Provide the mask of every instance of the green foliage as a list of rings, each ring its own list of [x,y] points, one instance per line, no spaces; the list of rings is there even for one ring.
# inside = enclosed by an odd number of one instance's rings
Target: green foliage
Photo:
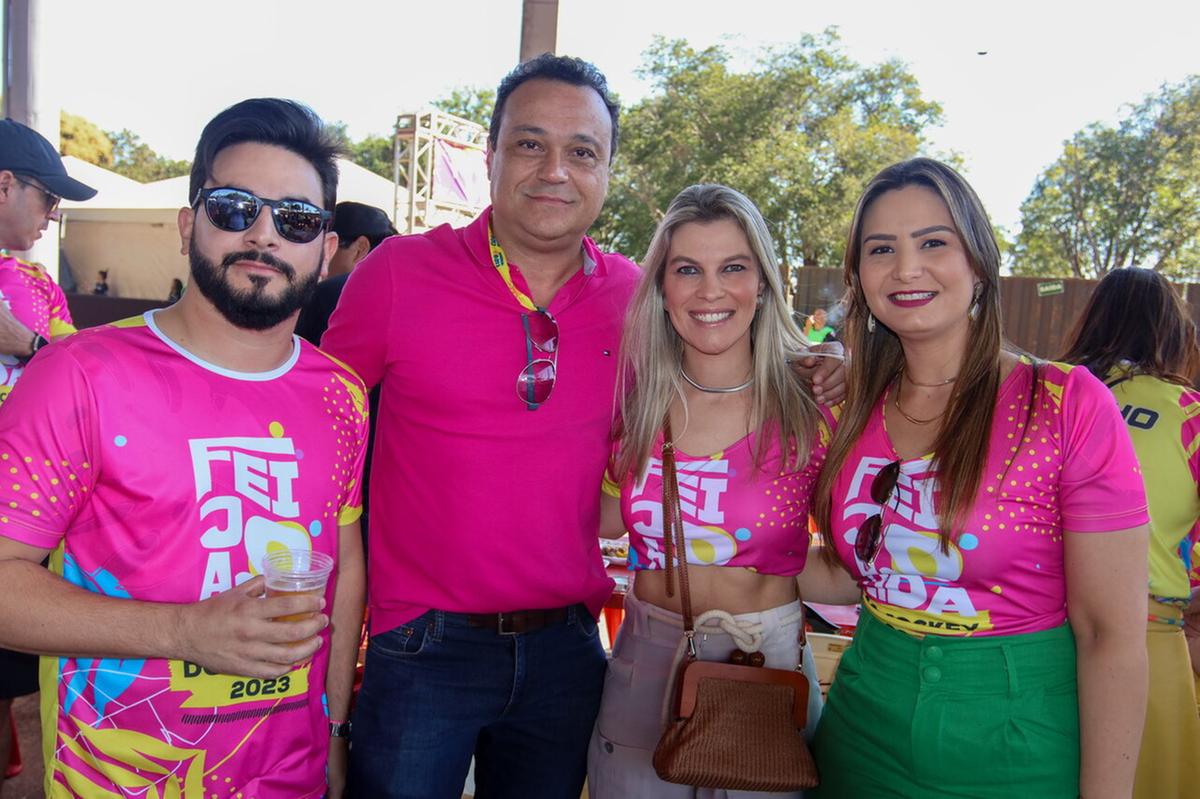
[[[490,124],[491,113],[495,103],[496,93],[494,89],[477,86],[454,88],[446,95],[433,101],[431,105],[436,108],[461,117],[487,128]]]
[[[740,190],[757,203],[767,220],[783,263],[810,266],[840,265],[846,231],[858,195],[869,178],[886,165],[915,155],[925,142],[924,130],[942,119],[940,106],[922,97],[916,79],[896,60],[870,66],[859,65],[841,52],[837,33],[831,29],[818,36],[807,35],[794,44],[764,52],[749,71],[734,70],[729,52],[717,45],[698,51],[685,41],[657,38],[645,54],[639,75],[655,84],[655,93],[622,113],[622,143],[615,163],[605,210],[592,234],[605,246],[638,258],[645,252],[655,226],[676,192],[697,182],[721,182]]]
[[[389,137],[374,135],[370,135],[363,139],[350,144],[347,157],[355,163],[389,180],[394,178],[394,163],[393,140]]]
[[[138,135],[126,129],[116,132],[106,132],[84,118],[64,111],[61,115],[60,152],[64,155],[71,155],[141,182],[148,182],[188,174],[191,166],[189,161],[168,159],[159,155],[140,139]]]
[[[113,142],[99,127],[82,117],[62,111],[60,115],[60,154],[71,155],[93,164],[107,168],[111,168],[113,161]]]
[[[140,139],[138,135],[125,128],[118,132],[109,132],[107,135],[112,142],[113,156],[112,170],[127,177],[145,183],[189,174],[191,167],[191,161],[168,159],[158,154]]]
[[[389,180],[393,180],[393,142],[390,136],[370,135],[357,142],[350,139],[345,122],[338,122],[328,125],[329,130],[339,142],[346,158],[356,164]]]
[[[1177,278],[1200,279],[1200,76],[1192,76],[1177,85],[1167,85],[1132,109],[1116,127],[1092,124],[1064,143],[1063,153],[1038,179],[1022,207],[1022,229],[1014,250],[1014,273],[1101,278],[1113,269],[1134,265],[1153,268]]]

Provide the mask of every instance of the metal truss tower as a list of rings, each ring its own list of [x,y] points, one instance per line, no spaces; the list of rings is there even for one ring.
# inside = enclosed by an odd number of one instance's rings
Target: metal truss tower
[[[395,126],[393,172],[395,188],[395,223],[401,233],[418,233],[444,223],[462,224],[476,216],[483,209],[447,199],[434,190],[435,144],[442,140],[459,147],[486,152],[487,129],[473,122],[439,110],[430,109],[415,113],[399,115]]]

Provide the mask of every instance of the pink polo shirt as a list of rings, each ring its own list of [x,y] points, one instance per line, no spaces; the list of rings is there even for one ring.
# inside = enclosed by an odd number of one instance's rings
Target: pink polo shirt
[[[599,490],[608,456],[619,341],[624,314],[640,273],[625,257],[600,252],[590,238],[582,240],[585,266],[560,289],[548,307],[560,329],[556,384],[549,399],[533,412],[518,398],[515,381],[527,362],[522,310],[491,264],[487,240],[489,209],[465,228],[440,227],[424,234],[391,238],[375,249],[352,273],[321,347],[350,365],[371,386],[383,384],[371,481],[369,556],[371,628],[383,632],[431,609],[480,613],[564,606],[582,602],[597,613],[612,589],[598,551]],[[514,284],[529,293],[518,265],[511,265]]]

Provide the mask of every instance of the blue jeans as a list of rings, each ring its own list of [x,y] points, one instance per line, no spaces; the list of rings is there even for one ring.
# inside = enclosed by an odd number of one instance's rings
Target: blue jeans
[[[606,663],[594,620],[583,606],[570,608],[566,620],[534,632],[508,636],[491,629],[471,628],[463,615],[432,611],[387,632],[370,637],[363,682],[354,712],[349,771],[349,795],[357,799],[460,799],[472,755],[475,758],[476,799],[578,799],[585,776],[588,744],[600,700]]]

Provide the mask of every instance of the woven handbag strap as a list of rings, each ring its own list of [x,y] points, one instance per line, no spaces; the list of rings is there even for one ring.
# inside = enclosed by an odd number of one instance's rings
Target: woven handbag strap
[[[690,657],[695,658],[694,635],[694,622],[690,600],[687,566],[686,545],[680,502],[672,431],[668,414],[663,426],[662,465],[662,495],[664,546],[666,563],[666,590],[669,597],[673,595],[672,576],[677,570],[685,635],[689,641],[688,651]]]

